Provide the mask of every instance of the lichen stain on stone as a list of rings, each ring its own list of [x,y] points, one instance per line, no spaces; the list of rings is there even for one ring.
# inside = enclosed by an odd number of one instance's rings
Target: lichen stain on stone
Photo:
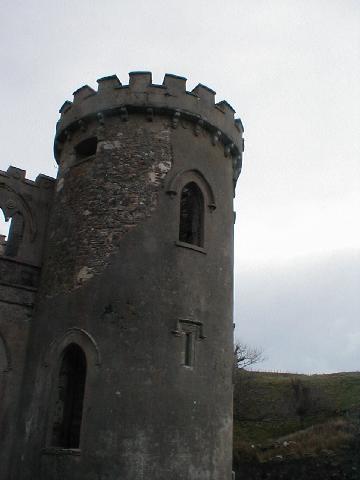
[[[81,285],[93,277],[94,275],[92,272],[93,269],[86,266],[83,266],[79,271],[76,278],[77,284]]]
[[[171,162],[167,161],[160,161],[160,162],[153,164],[152,169],[148,174],[149,181],[155,185],[159,185],[170,169],[171,167]]]
[[[121,147],[121,142],[117,140],[112,140],[114,141],[103,141],[102,144],[102,148],[105,150],[113,150]]]
[[[152,172],[149,172],[148,176],[151,183],[155,183],[156,181],[156,173],[154,171],[150,171]]]

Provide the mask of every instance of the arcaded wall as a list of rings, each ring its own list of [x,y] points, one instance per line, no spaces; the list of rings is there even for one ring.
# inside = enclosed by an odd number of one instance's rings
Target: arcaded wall
[[[48,215],[51,204],[54,180],[41,174],[35,181],[28,180],[25,175],[26,171],[10,166],[6,172],[0,171],[0,206],[6,218],[12,221],[17,230],[13,236],[13,245],[10,245],[11,237],[0,253],[0,432],[0,479],[5,480],[9,478],[9,462],[16,437],[16,429],[23,376],[26,359],[27,340],[35,302],[35,298],[40,274],[44,239]]]

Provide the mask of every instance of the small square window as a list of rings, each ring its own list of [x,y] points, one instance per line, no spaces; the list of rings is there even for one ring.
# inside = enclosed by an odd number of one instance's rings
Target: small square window
[[[91,156],[96,154],[97,148],[97,139],[96,137],[93,137],[86,139],[81,142],[75,147],[76,159],[78,161],[80,161]]]

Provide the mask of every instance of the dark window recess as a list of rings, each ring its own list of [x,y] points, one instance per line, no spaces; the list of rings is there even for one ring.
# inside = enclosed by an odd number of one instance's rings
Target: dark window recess
[[[192,332],[185,332],[184,335],[184,339],[185,343],[184,348],[184,365],[187,366],[193,366],[193,336]]]
[[[77,160],[81,160],[93,155],[95,155],[97,150],[97,139],[96,137],[93,137],[86,139],[81,142],[75,147],[76,159]]]
[[[86,375],[86,360],[85,355],[81,348],[75,344],[71,344],[65,349],[60,368],[56,396],[56,400],[52,433],[52,446],[66,448],[79,448],[80,440],[80,433],[82,417]]]
[[[179,241],[203,247],[204,214],[204,197],[199,187],[193,181],[184,186],[181,193],[180,208],[180,214]]]

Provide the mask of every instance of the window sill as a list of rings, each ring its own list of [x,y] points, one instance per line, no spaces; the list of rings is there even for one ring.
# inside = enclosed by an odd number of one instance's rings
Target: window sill
[[[176,246],[182,247],[185,248],[199,252],[203,254],[205,254],[207,253],[205,249],[202,247],[192,244],[191,244],[177,240],[178,241],[175,241]]]
[[[190,371],[194,371],[194,367],[195,366],[191,365],[182,364],[182,367],[186,370]]]
[[[41,450],[42,455],[43,454],[50,455],[62,456],[66,455],[79,456],[81,455],[81,451],[80,449],[72,448],[52,447],[48,447]]]

